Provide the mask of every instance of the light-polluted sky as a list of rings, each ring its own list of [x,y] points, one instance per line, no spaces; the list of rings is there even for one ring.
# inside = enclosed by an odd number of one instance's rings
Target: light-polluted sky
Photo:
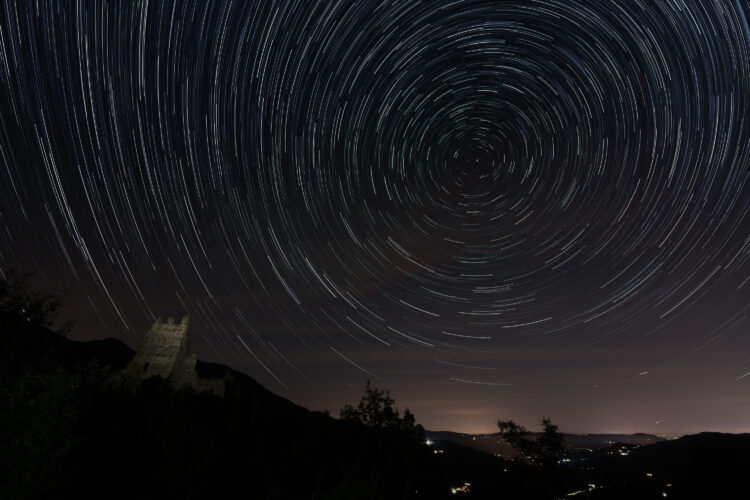
[[[267,2],[5,2],[0,9],[0,265],[35,272],[39,287],[66,293],[69,315],[80,319],[73,338],[118,337],[134,347],[156,316],[192,314],[191,343],[198,356],[244,371],[275,392],[311,409],[337,409],[360,398],[366,378],[387,389],[428,428],[490,433],[498,418],[512,418],[531,428],[545,415],[567,432],[750,432],[750,321],[750,121],[750,7],[742,1],[435,1]]]

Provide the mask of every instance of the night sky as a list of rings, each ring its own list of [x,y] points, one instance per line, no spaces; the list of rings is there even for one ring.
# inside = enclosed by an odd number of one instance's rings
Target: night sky
[[[533,429],[544,414],[567,432],[750,432],[750,6],[745,0],[427,1],[41,2],[21,0],[0,5],[0,267],[33,271],[39,288],[66,293],[66,316],[79,318],[72,339],[118,337],[134,348],[156,317],[192,315],[191,344],[198,357],[243,370],[273,391],[311,409],[338,409],[359,399],[366,379],[391,391],[400,409],[407,405],[426,428],[489,433],[498,418],[512,418]]]

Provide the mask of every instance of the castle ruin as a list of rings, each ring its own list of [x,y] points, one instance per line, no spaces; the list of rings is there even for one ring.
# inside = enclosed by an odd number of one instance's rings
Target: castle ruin
[[[196,370],[197,356],[189,353],[188,335],[189,316],[185,315],[178,324],[171,316],[166,322],[162,322],[160,318],[152,325],[142,340],[135,355],[124,371],[127,377],[131,379],[146,379],[157,376],[170,381],[176,387],[189,386],[198,391],[208,391],[220,396],[224,395],[227,380],[218,378],[201,378]]]

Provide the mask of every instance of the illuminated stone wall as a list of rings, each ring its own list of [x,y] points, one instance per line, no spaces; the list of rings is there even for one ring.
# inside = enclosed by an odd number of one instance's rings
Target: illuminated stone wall
[[[189,354],[188,334],[189,316],[187,315],[177,324],[171,316],[165,323],[158,319],[151,327],[142,340],[134,357],[124,371],[129,379],[145,379],[155,376],[170,380],[176,387],[187,385],[192,387],[197,391],[208,391],[220,395],[224,395],[225,379],[203,379],[199,377],[195,369],[197,358],[195,354]]]
[[[185,315],[180,323],[175,323],[174,319],[170,317],[167,322],[156,321],[151,327],[144,337],[135,356],[128,367],[128,371],[143,378],[148,378],[154,376],[159,376],[166,379],[170,377],[176,368],[182,368],[188,353],[187,333],[189,324],[189,316]]]

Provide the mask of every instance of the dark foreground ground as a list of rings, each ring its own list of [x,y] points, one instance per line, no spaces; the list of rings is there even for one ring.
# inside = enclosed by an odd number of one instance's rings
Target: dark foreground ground
[[[600,450],[578,450],[562,463],[543,469],[508,460],[445,440],[430,445],[392,432],[340,421],[318,412],[309,411],[275,395],[244,375],[235,372],[225,398],[184,390],[175,391],[160,379],[151,379],[137,388],[120,387],[108,381],[132,358],[134,352],[118,340],[75,343],[45,329],[23,326],[14,317],[0,317],[0,498],[287,498],[291,499],[512,498],[720,498],[750,498],[744,479],[750,469],[750,435],[701,434],[652,444],[612,444]],[[212,376],[230,369],[200,362],[197,369]]]

